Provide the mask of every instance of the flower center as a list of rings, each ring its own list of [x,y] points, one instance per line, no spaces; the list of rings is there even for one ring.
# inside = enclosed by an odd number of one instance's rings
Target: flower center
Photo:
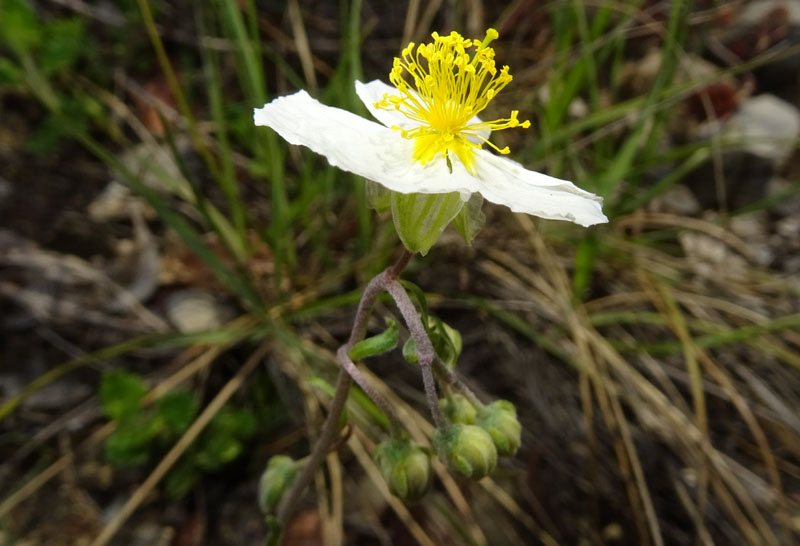
[[[434,43],[416,45],[412,41],[401,53],[401,57],[394,59],[390,80],[398,90],[399,96],[386,94],[375,104],[376,108],[398,111],[420,125],[408,131],[394,125],[392,129],[400,131],[403,137],[415,139],[414,159],[424,164],[439,156],[447,158],[449,152],[455,153],[469,171],[473,172],[475,150],[487,144],[503,155],[509,153],[508,147],[501,149],[488,141],[481,133],[515,127],[529,128],[530,121],[519,122],[517,110],[511,111],[510,117],[488,121],[473,120],[512,79],[507,65],[498,72],[494,61],[495,51],[487,45],[498,36],[497,30],[489,28],[483,41],[465,39],[455,31],[444,37],[433,32]]]

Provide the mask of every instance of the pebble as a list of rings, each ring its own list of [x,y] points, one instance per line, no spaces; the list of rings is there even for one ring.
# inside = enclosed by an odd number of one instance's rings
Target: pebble
[[[211,294],[194,289],[184,289],[172,293],[165,302],[165,310],[167,318],[180,332],[187,333],[205,331],[220,327],[226,318],[227,310],[222,308]]]
[[[793,105],[771,94],[762,94],[744,101],[725,126],[723,133],[726,138],[736,141],[742,140],[741,149],[761,157],[769,159],[779,165],[786,161],[794,151],[797,139],[800,135],[800,111]]]

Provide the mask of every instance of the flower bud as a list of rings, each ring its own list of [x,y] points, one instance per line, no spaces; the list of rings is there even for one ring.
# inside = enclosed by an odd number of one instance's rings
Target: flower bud
[[[477,411],[465,396],[459,393],[453,395],[439,401],[439,405],[448,421],[452,423],[469,424],[474,424]]]
[[[283,455],[277,455],[270,458],[266,468],[260,479],[258,491],[259,508],[266,514],[274,513],[278,506],[284,493],[290,488],[298,476],[301,465],[290,457]]]
[[[422,498],[430,488],[432,481],[432,472],[429,454],[422,448],[406,438],[388,440],[380,444],[376,449],[373,457],[392,494],[406,502],[414,502]]]
[[[514,455],[521,445],[521,425],[518,420],[515,406],[507,400],[498,400],[478,410],[474,423],[489,433],[500,455]]]
[[[474,425],[454,424],[442,429],[436,430],[432,438],[433,443],[438,452],[440,460],[451,469],[462,476],[478,480],[488,475],[495,469],[497,461],[497,451],[490,435],[483,429]]]

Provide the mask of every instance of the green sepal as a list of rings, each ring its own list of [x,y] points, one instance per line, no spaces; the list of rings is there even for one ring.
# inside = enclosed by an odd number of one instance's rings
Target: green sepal
[[[417,347],[415,342],[413,338],[409,337],[404,344],[402,348],[402,352],[403,356],[408,362],[413,364],[417,364],[419,360],[418,358]]]
[[[518,419],[515,406],[507,400],[497,400],[492,403],[479,409],[475,418],[475,424],[489,433],[497,449],[499,455],[514,456],[521,444],[521,425]]]
[[[399,338],[397,326],[395,320],[386,319],[387,329],[382,333],[363,340],[355,345],[349,352],[350,357],[354,362],[365,358],[382,354],[393,350],[398,344]]]
[[[470,425],[474,424],[478,411],[468,399],[462,394],[456,393],[448,397],[439,401],[439,405],[448,422],[456,424],[466,424]]]
[[[391,191],[384,186],[376,182],[369,180],[365,180],[366,188],[366,195],[368,206],[372,208],[381,214],[390,210],[391,206]]]
[[[444,229],[460,212],[464,204],[459,193],[455,192],[443,194],[422,194],[416,193],[406,194],[391,192],[390,201],[394,225],[398,235],[406,248],[413,253],[418,252],[424,256],[438,239]]]
[[[455,218],[453,224],[455,228],[469,246],[483,227],[485,223],[485,214],[482,212],[483,198],[479,193],[473,193],[468,201]]]
[[[473,425],[457,424],[452,424],[442,429],[437,429],[432,436],[431,440],[439,455],[440,460],[451,470],[464,477],[478,480],[492,473],[496,467],[497,461],[497,450],[490,435],[483,429]]]
[[[394,438],[381,443],[376,448],[373,458],[386,482],[390,492],[405,502],[415,502],[419,500],[427,493],[431,486],[433,474],[428,450],[411,442],[408,438]]]

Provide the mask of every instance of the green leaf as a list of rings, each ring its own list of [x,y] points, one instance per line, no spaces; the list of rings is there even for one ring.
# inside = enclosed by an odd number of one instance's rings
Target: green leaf
[[[208,427],[211,434],[229,434],[241,438],[246,438],[252,435],[255,430],[256,424],[255,416],[250,410],[233,408],[226,405],[212,420]]]
[[[113,370],[106,373],[103,377],[100,389],[101,406],[104,414],[108,417],[117,421],[139,415],[141,401],[148,389],[144,382],[136,375],[120,370]]]
[[[45,27],[45,39],[38,54],[39,61],[41,69],[47,76],[69,68],[75,63],[82,53],[90,53],[91,43],[87,41],[83,20],[76,18],[55,20]]]
[[[171,431],[178,434],[184,432],[193,421],[198,409],[198,402],[195,396],[191,392],[183,390],[177,390],[168,393],[158,399],[156,403],[156,414]]]
[[[191,489],[197,481],[199,477],[199,473],[191,459],[187,457],[182,457],[176,464],[167,475],[164,483],[166,492],[169,497],[176,500],[185,496]]]
[[[149,461],[151,445],[159,429],[159,426],[156,419],[138,415],[118,423],[117,427],[106,440],[104,445],[106,458],[111,464],[117,467],[131,467],[144,465]]]
[[[406,248],[413,253],[418,252],[424,256],[438,239],[443,230],[456,216],[464,205],[458,192],[453,192],[445,194],[404,194],[392,191],[390,199],[393,221],[398,235]]]
[[[217,434],[206,436],[205,443],[201,449],[195,456],[195,461],[198,466],[207,470],[215,470],[237,458],[242,450],[242,444],[235,436],[227,434]]]
[[[456,217],[453,222],[455,228],[465,241],[469,246],[485,224],[485,216],[482,211],[482,207],[484,199],[480,194],[474,193]]]
[[[348,354],[353,361],[358,361],[368,357],[379,355],[393,350],[397,346],[399,338],[397,326],[395,320],[386,319],[387,329],[382,333],[364,340],[355,345]]]
[[[42,28],[36,14],[27,0],[2,0],[0,4],[0,41],[4,42],[17,54],[25,54],[38,45],[42,39]]]

